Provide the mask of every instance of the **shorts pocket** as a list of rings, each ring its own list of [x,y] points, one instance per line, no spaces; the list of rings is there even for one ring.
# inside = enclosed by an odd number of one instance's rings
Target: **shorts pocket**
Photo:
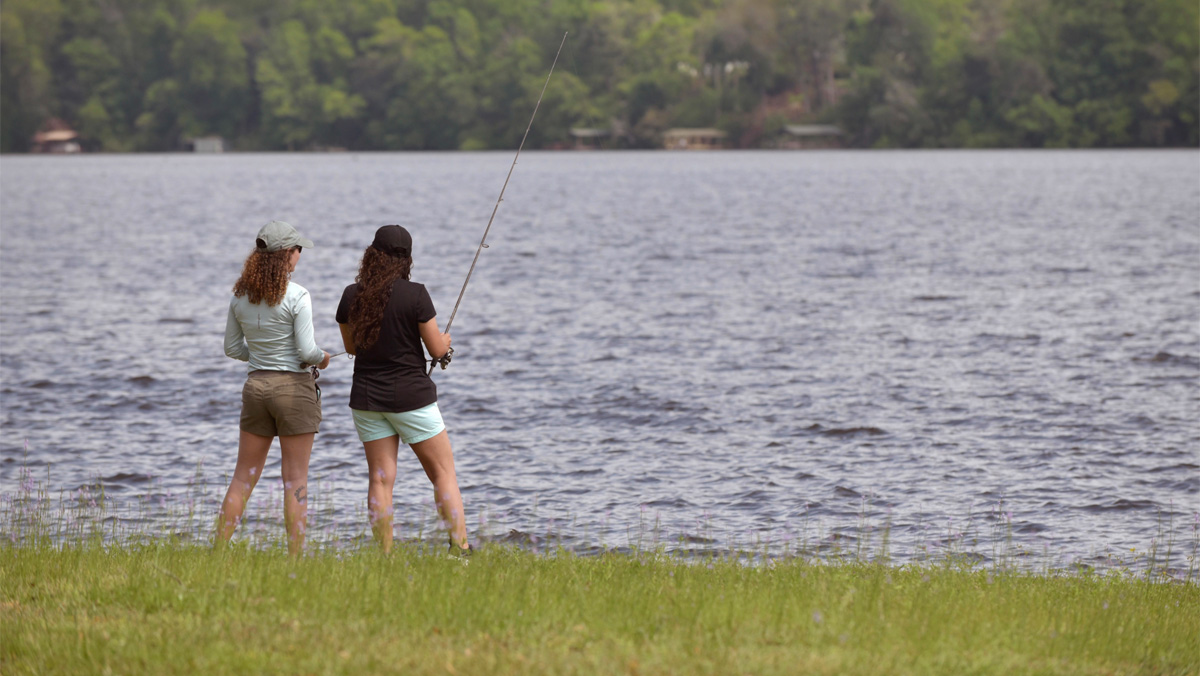
[[[311,380],[306,381],[293,381],[282,385],[276,390],[275,397],[280,409],[301,412],[313,410],[319,411],[319,401],[316,394],[315,384]]]
[[[278,407],[281,428],[293,430],[297,433],[312,431],[316,431],[322,418],[320,402],[317,396],[315,384],[311,379],[297,380],[288,383],[280,389]]]

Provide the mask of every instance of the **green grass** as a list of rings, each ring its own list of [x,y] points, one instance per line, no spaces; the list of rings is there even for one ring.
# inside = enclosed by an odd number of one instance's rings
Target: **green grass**
[[[176,544],[53,547],[30,542],[0,545],[0,672],[7,674],[175,673],[406,674],[1200,674],[1200,585],[1157,582],[1131,575],[1034,575],[973,570],[951,565],[897,567],[863,563],[814,564],[792,559],[754,567],[731,560],[683,562],[650,554],[577,557],[564,553],[548,556],[496,545],[481,550],[467,566],[409,545],[386,558],[370,548],[341,553],[326,548],[292,560],[278,550],[236,546],[223,552]]]

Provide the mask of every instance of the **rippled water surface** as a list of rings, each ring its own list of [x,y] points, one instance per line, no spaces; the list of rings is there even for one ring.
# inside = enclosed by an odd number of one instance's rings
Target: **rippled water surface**
[[[900,559],[1001,530],[1020,548],[1075,558],[1149,547],[1165,524],[1190,537],[1200,486],[1200,158],[1195,152],[1076,152],[523,153],[454,326],[455,361],[436,375],[473,529],[522,541],[556,536],[579,546],[629,546],[658,521],[656,540],[671,550],[847,541],[886,526]],[[243,364],[223,357],[222,336],[230,288],[262,222],[284,218],[316,242],[293,277],[313,293],[317,341],[330,352],[342,349],[333,310],[376,226],[400,222],[415,234],[415,279],[426,284],[445,324],[508,168],[511,154],[440,154],[9,157],[2,159],[0,490],[17,492],[23,466],[57,492],[102,484],[110,497],[157,495],[140,519],[202,486],[211,508],[234,464]],[[312,457],[315,532],[361,531],[367,469],[347,408],[352,363],[342,357],[322,375],[325,418]],[[431,492],[414,458],[405,456],[396,492],[401,535],[411,537],[428,519]],[[250,513],[270,502],[256,493]],[[278,477],[277,450],[266,475]]]

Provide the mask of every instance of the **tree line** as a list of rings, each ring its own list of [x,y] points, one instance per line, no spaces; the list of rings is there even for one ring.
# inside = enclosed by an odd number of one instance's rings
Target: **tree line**
[[[738,147],[767,146],[789,123],[837,124],[854,147],[1099,147],[1200,145],[1200,11],[1195,0],[5,0],[0,9],[0,151],[29,150],[32,136],[50,118],[60,118],[77,130],[88,150],[157,151],[177,149],[190,138],[219,134],[235,149],[479,149],[516,147],[564,31],[571,32],[527,144],[532,148],[568,143],[573,126],[608,130],[612,147],[656,147],[670,127],[717,127]]]

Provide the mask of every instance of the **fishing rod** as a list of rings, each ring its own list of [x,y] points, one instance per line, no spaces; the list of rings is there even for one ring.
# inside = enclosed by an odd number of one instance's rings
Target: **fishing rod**
[[[301,367],[308,367],[313,375],[313,379],[315,380],[319,378],[319,366],[316,364],[301,363]],[[334,358],[339,356],[346,355],[351,359],[353,359],[353,355],[349,355],[348,356],[348,351],[344,350],[334,354],[329,354],[330,364]]]
[[[542,89],[524,134],[515,155],[480,243],[477,249],[461,290],[445,329],[445,334],[449,332],[482,249],[487,248],[486,240],[507,186],[512,174],[541,102],[566,39],[569,32],[565,32]],[[440,364],[443,370],[449,365],[454,348],[449,348],[446,354],[440,358],[431,359],[429,374],[431,375],[436,365]]]

